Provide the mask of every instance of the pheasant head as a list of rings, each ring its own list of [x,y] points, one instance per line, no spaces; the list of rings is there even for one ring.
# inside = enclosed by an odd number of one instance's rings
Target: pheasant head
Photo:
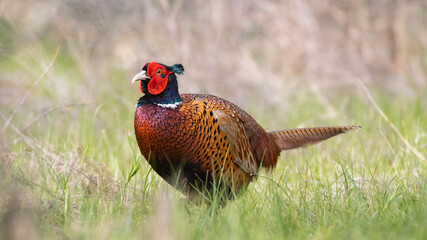
[[[146,63],[140,72],[133,77],[132,82],[140,81],[140,89],[144,96],[145,100],[159,105],[160,104],[164,105],[167,104],[174,104],[182,101],[181,97],[179,96],[177,78],[175,74],[183,75],[184,70],[182,64],[177,64],[170,66],[154,62],[150,63]]]

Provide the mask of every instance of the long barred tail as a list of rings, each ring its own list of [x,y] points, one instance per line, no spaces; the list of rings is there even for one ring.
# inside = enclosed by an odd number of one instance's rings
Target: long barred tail
[[[359,126],[333,126],[331,127],[323,127],[305,128],[286,130],[271,132],[269,133],[276,137],[276,142],[280,149],[281,150],[287,150],[302,147],[320,142],[329,138],[337,135],[343,133],[353,130],[362,128]]]

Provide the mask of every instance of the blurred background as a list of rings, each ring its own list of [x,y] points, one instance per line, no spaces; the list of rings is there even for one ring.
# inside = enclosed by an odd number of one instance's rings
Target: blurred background
[[[138,85],[131,85],[131,79],[146,62],[156,61],[169,65],[182,62],[186,73],[179,77],[180,93],[210,93],[229,100],[246,110],[268,130],[338,124],[351,124],[362,125],[364,130],[359,133],[356,142],[366,149],[372,144],[390,163],[408,153],[402,141],[379,114],[357,83],[361,81],[369,90],[374,99],[413,147],[425,153],[427,142],[426,108],[427,104],[427,0],[357,0],[353,1],[277,0],[255,1],[225,0],[209,1],[187,0],[154,0],[140,1],[118,0],[17,0],[0,0],[0,155],[2,159],[0,175],[8,189],[43,186],[43,195],[37,190],[25,190],[27,197],[18,201],[30,202],[31,197],[43,199],[41,209],[62,209],[69,184],[76,191],[95,193],[104,183],[108,192],[120,191],[123,186],[119,181],[135,159],[141,158],[135,143],[133,128],[133,115],[136,102],[141,95]],[[18,218],[1,222],[5,226]],[[142,172],[147,172],[148,166],[144,163]],[[53,196],[58,196],[59,202],[51,201]],[[414,172],[411,167],[404,172]]]
[[[131,86],[128,81],[147,61],[158,61],[167,64],[182,63],[187,71],[180,81],[181,92],[209,92],[228,98],[244,106],[250,98],[275,108],[285,108],[291,105],[287,100],[288,96],[304,91],[311,91],[321,95],[354,88],[354,79],[358,78],[367,84],[375,86],[387,93],[408,97],[413,96],[426,87],[427,3],[423,1],[382,0],[378,1],[262,1],[224,1],[206,2],[187,0],[135,1],[73,1],[39,1],[1,1],[0,50],[2,72],[1,105],[6,105],[28,87],[52,59],[56,48],[61,48],[57,61],[61,68],[62,75],[41,82],[59,103],[75,103],[84,99],[88,101],[101,101],[99,92],[108,91],[111,97],[120,97],[134,102],[138,94],[136,86]],[[113,90],[118,87],[132,94],[133,98]],[[40,99],[45,105],[53,102]],[[54,68],[49,75],[57,74]],[[27,74],[34,74],[30,80]]]

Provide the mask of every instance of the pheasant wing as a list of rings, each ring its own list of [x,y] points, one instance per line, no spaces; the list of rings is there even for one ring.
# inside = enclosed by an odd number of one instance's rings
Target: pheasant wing
[[[245,130],[244,124],[239,117],[233,110],[229,108],[229,105],[228,108],[214,109],[213,111],[213,115],[218,121],[221,131],[225,132],[230,143],[230,148],[232,155],[233,153],[234,161],[242,170],[254,176],[258,171],[258,165],[251,147],[248,136]]]

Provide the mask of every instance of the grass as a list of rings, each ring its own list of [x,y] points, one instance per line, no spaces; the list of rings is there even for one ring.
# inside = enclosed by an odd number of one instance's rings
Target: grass
[[[359,2],[349,3],[294,1],[239,4],[238,0],[226,5],[221,1],[205,5],[189,1],[166,1],[126,2],[122,6],[107,4],[100,6],[82,2],[68,5],[61,1],[44,4],[30,1],[0,3],[0,67],[0,239],[213,239],[427,239],[427,145],[426,52],[424,14],[426,4],[422,1],[395,4]],[[133,129],[134,106],[140,94],[137,86],[130,85],[130,79],[143,63],[153,60],[173,64],[177,61],[184,63],[186,72],[179,82],[181,91],[212,93],[230,100],[245,109],[267,130],[330,125],[355,124],[363,128],[307,148],[283,152],[276,169],[270,172],[261,171],[259,177],[235,200],[221,207],[204,203],[199,205],[188,204],[183,195],[166,184],[149,166],[139,152]],[[80,15],[79,7],[96,14]],[[37,21],[35,12],[41,11],[43,21]]]

